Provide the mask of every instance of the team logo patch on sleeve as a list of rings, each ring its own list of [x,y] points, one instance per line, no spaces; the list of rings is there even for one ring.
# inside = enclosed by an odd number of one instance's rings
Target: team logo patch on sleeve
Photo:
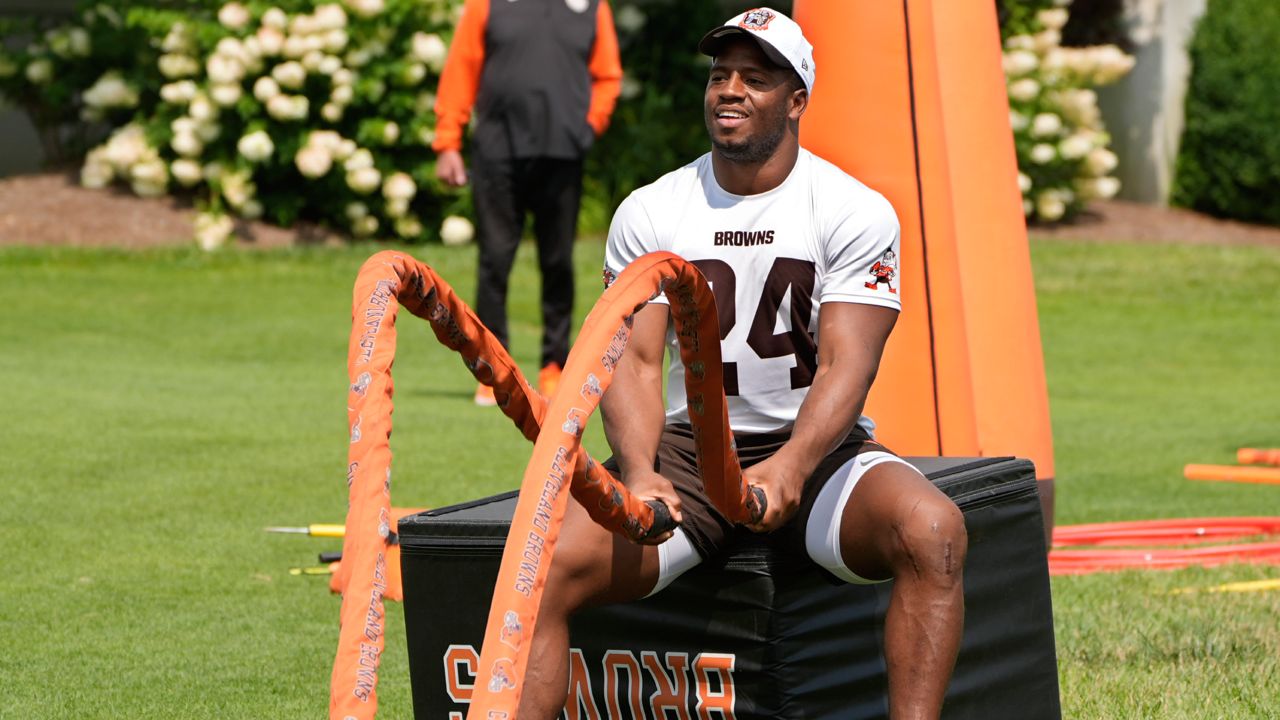
[[[897,294],[897,289],[892,285],[892,280],[896,277],[897,265],[896,255],[892,250],[886,250],[878,261],[873,264],[870,269],[872,280],[864,283],[866,288],[878,291],[880,284],[884,284],[890,293]]]
[[[612,270],[605,266],[602,273],[602,277],[603,283],[606,289],[612,285],[617,280],[617,275]]]
[[[761,31],[766,30],[768,26],[775,16],[770,10],[759,8],[748,11],[740,22],[740,26],[749,30]]]

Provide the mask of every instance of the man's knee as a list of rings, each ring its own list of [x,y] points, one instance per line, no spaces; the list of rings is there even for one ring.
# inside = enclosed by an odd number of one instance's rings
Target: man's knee
[[[907,572],[919,579],[949,584],[961,578],[967,550],[967,534],[962,513],[952,501],[940,492],[933,492],[914,499],[908,504],[904,513],[894,521],[895,577]]]

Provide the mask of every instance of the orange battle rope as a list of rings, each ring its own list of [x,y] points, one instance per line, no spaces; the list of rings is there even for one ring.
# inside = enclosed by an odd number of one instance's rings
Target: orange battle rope
[[[566,460],[578,450],[583,426],[611,381],[613,372],[629,340],[634,313],[664,291],[669,301],[685,373],[686,392],[697,450],[698,465],[709,498],[733,522],[746,522],[763,514],[762,498],[743,481],[731,435],[723,389],[717,316],[714,298],[704,278],[691,264],[670,253],[651,253],[633,261],[604,293],[584,323],[566,365],[559,390],[552,399],[547,422],[538,437],[525,475],[504,551],[489,616],[468,719],[509,720],[516,718],[540,602],[566,504],[564,488]]]
[[[377,671],[384,644],[384,600],[389,588],[389,544],[392,537],[390,499],[390,438],[393,386],[390,373],[395,351],[395,319],[399,304],[428,321],[440,342],[462,355],[464,363],[479,381],[494,388],[499,407],[531,441],[537,438],[548,407],[545,399],[533,390],[503,347],[443,280],[424,264],[402,253],[383,251],[367,260],[358,274],[353,293],[353,322],[348,355],[350,443],[348,469],[349,504],[342,562],[332,585],[343,591],[340,638],[331,679],[330,718],[341,720],[375,717]],[[553,417],[566,417],[557,434],[573,438],[552,451],[551,463],[559,481],[551,498],[522,492],[515,517],[549,536],[531,597],[512,598],[530,632],[563,509],[563,472],[571,467],[571,491],[597,523],[635,540],[666,529],[671,521],[664,505],[641,503],[581,450],[579,439],[583,423],[599,401],[630,332],[624,326],[602,344],[585,346],[600,349],[602,374],[591,373],[590,360],[570,360],[557,397],[572,398],[575,388],[586,403],[567,398],[552,406]],[[637,309],[667,286],[674,299],[687,373],[701,465],[714,501],[736,520],[758,517],[764,511],[756,495],[745,490],[731,442],[722,392],[718,341],[698,343],[699,338],[716,338],[714,304],[707,286],[697,271],[673,255],[650,257],[642,270],[623,274],[615,285],[652,288],[641,299],[638,292],[608,291],[597,307],[628,302]],[[705,409],[719,421],[717,438],[702,438],[698,414]],[[535,464],[532,460],[523,487],[531,487]],[[593,324],[590,317],[579,338],[580,346]],[[512,553],[504,553],[503,572],[511,565]],[[632,310],[618,314],[628,326]],[[651,278],[647,284],[634,276],[647,272]],[[547,515],[544,503],[550,501],[554,511]],[[522,678],[527,649],[519,666]]]

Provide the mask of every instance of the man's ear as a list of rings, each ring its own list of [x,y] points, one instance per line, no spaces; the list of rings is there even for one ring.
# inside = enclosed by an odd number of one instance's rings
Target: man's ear
[[[809,97],[808,89],[801,87],[791,93],[789,100],[788,115],[790,119],[798,121],[807,108]]]

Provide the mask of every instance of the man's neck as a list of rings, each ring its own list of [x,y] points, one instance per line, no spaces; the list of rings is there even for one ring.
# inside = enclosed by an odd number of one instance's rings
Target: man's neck
[[[785,144],[778,147],[777,151],[767,159],[758,163],[739,163],[723,157],[719,151],[713,147],[711,155],[714,175],[719,186],[727,192],[736,195],[754,195],[770,191],[784,182],[797,162],[799,151],[799,144]]]

